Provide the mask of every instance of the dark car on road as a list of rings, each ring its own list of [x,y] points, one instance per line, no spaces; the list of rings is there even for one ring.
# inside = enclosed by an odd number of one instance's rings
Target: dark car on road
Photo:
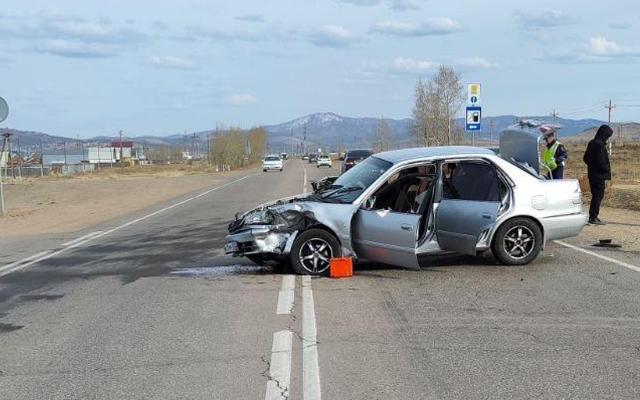
[[[317,161],[317,156],[318,158],[317,154],[309,154],[308,159],[308,163],[313,163]]]
[[[345,173],[347,171],[355,165],[360,162],[372,155],[373,153],[371,150],[362,149],[358,150],[351,150],[347,151],[342,164],[341,173]]]

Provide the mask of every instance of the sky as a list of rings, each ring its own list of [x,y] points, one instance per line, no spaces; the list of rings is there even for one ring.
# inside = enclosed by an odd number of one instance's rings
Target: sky
[[[313,112],[334,112],[341,115],[398,118],[409,118],[413,104],[413,89],[418,78],[429,79],[441,64],[452,66],[461,73],[464,83],[481,82],[483,115],[547,115],[555,109],[561,117],[607,119],[605,104],[611,98],[618,107],[613,111],[613,121],[640,121],[640,12],[634,0],[599,2],[579,0],[532,1],[480,0],[321,0],[217,1],[123,0],[101,1],[73,0],[3,0],[0,10],[0,95],[10,104],[10,116],[1,126],[75,137],[112,135],[122,129],[127,136],[164,135],[210,129],[219,124],[244,127],[284,122]]]

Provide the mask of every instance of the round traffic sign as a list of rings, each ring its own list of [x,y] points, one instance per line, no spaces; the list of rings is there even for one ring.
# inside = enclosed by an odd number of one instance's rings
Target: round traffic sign
[[[7,103],[1,96],[0,98],[0,122],[4,121],[7,117],[9,113],[9,108]]]

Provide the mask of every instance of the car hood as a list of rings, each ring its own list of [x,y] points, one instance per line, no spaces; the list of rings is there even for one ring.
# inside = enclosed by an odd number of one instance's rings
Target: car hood
[[[246,223],[246,221],[255,214],[258,213],[264,214],[274,222],[267,224],[270,225],[277,225],[284,222],[280,218],[280,216],[289,214],[288,211],[292,211],[296,213],[303,213],[311,210],[306,199],[310,194],[299,194],[299,195],[287,197],[261,204],[253,209],[241,213],[237,213],[234,220],[229,225],[229,232],[233,233],[250,224]]]

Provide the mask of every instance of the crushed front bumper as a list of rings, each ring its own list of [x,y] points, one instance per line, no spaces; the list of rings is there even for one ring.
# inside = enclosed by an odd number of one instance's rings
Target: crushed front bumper
[[[279,232],[268,226],[260,226],[258,227],[249,227],[243,230],[226,236],[224,250],[226,254],[230,254],[234,256],[239,256],[260,254],[284,255],[289,253],[297,232]]]

